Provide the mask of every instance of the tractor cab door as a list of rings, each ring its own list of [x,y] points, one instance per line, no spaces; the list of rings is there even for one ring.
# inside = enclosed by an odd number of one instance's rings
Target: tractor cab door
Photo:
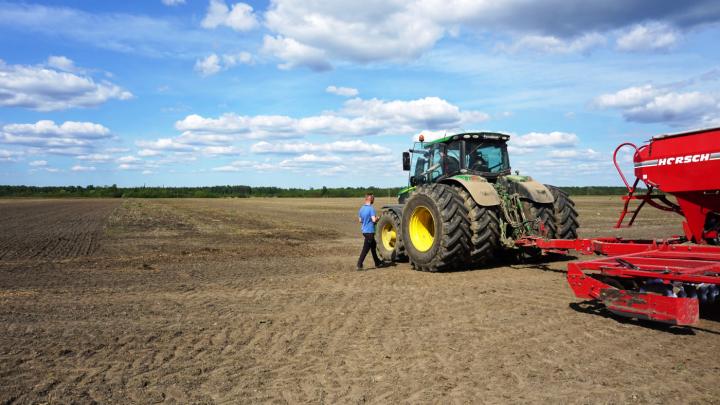
[[[441,144],[434,144],[426,146],[421,144],[416,145],[420,146],[413,149],[413,156],[411,164],[411,169],[410,186],[416,186],[422,184],[432,183],[444,174],[444,163],[445,147]]]
[[[460,172],[461,166],[461,147],[459,142],[448,144],[443,143],[433,144],[421,149],[413,149],[416,151],[422,150],[424,153],[414,153],[414,158],[412,162],[410,183],[414,186],[420,184],[433,183],[444,177]]]

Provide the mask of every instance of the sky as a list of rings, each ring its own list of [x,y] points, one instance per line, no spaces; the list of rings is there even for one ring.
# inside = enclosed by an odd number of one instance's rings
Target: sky
[[[608,0],[595,2],[564,0],[282,0],[239,2],[218,0],[36,1],[0,2],[0,184],[52,185],[191,186],[234,184],[288,187],[397,186],[407,185],[407,173],[402,171],[401,155],[422,132],[429,138],[462,131],[490,131],[510,134],[511,167],[544,183],[560,185],[621,185],[611,160],[614,147],[623,142],[643,143],[655,135],[720,126],[720,2],[713,0]],[[630,153],[621,154],[622,164],[629,169]]]

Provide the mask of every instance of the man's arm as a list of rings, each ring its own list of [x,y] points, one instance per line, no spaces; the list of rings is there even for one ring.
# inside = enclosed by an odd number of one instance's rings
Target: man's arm
[[[371,219],[373,223],[377,223],[378,219],[379,219],[376,215],[374,208],[372,208],[372,214]]]

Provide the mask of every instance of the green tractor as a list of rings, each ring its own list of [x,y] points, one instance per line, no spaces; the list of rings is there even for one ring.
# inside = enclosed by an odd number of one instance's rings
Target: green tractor
[[[403,153],[403,169],[410,172],[409,186],[400,192],[398,204],[384,206],[376,228],[376,239],[379,253],[386,260],[399,261],[408,259],[414,269],[433,272],[482,265],[509,252],[518,252],[516,241],[531,238],[577,239],[578,215],[572,200],[559,188],[539,183],[529,177],[511,173],[507,148],[509,135],[485,132],[455,134],[430,142],[423,142],[422,136],[412,149]],[[532,255],[540,252],[531,248],[523,250]]]

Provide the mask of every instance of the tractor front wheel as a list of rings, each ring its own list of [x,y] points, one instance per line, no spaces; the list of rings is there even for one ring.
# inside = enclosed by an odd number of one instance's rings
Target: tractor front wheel
[[[403,243],[400,218],[394,211],[386,208],[382,213],[376,225],[376,231],[375,236],[377,247],[378,254],[385,260],[390,261],[401,261],[406,259],[404,243]]]

